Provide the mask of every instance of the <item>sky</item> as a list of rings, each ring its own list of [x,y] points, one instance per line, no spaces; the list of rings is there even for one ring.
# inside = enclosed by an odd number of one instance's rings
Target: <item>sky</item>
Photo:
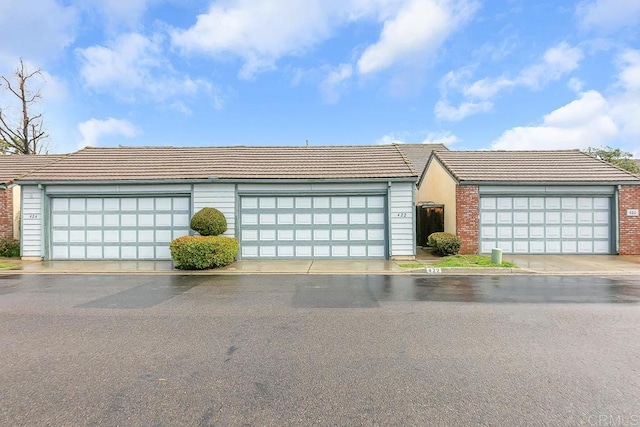
[[[135,146],[306,145],[352,145],[393,143],[442,143],[455,150],[512,150],[567,149],[607,146],[620,148],[640,157],[640,0],[103,0],[0,0],[0,75],[10,78],[21,57],[31,70],[40,69],[43,75],[31,87],[43,96],[35,112],[42,113],[51,153],[71,152],[87,146]],[[0,93],[0,106],[10,115],[20,111],[5,90]]]

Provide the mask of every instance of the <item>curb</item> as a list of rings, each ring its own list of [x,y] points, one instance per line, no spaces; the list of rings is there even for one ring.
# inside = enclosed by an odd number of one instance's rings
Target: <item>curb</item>
[[[169,275],[192,276],[250,275],[397,275],[430,276],[434,277],[445,276],[485,276],[508,275],[520,276],[528,275],[567,276],[640,276],[640,271],[544,271],[521,268],[474,268],[444,267],[442,268],[428,268],[397,270],[369,270],[355,271],[351,270],[337,271],[239,271],[217,270],[192,271],[184,270],[133,270],[129,271],[123,270],[106,271],[102,270],[88,270],[84,271],[72,270],[40,270],[34,271],[14,269],[8,269],[0,270],[0,277],[8,275],[154,275],[165,276]]]

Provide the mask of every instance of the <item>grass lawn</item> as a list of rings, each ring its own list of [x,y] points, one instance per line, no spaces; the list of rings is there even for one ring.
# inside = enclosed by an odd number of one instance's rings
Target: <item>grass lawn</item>
[[[441,260],[437,261],[433,264],[433,267],[494,267],[517,268],[517,265],[511,262],[503,261],[502,264],[492,264],[490,256],[482,255],[459,255],[459,254],[442,258]]]
[[[10,262],[2,261],[0,261],[0,270],[3,269],[7,269],[15,266],[15,264]]]
[[[399,263],[398,266],[402,268],[423,268],[427,265],[426,264],[418,262],[412,262],[408,263]]]

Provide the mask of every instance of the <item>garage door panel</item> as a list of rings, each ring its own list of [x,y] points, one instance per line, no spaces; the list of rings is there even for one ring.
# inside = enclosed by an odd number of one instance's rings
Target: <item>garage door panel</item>
[[[528,242],[524,241],[515,241],[514,243],[513,252],[515,253],[519,253],[524,254],[529,252],[529,246]]]
[[[481,229],[481,237],[484,239],[494,239],[498,236],[497,235],[496,227],[488,226],[482,226]]]
[[[384,258],[386,250],[385,240],[386,232],[385,196],[304,196],[242,196],[240,202],[241,254],[244,259],[259,257],[270,258],[335,258],[358,257]]]
[[[496,209],[496,198],[490,197],[483,197],[480,202],[481,202],[480,205],[481,209]]]
[[[594,252],[598,254],[608,254],[610,250],[608,242],[602,241],[595,241],[594,244]]]
[[[577,227],[566,226],[562,226],[562,238],[565,239],[575,239],[578,237],[577,232]]]
[[[103,257],[103,248],[99,246],[89,246],[86,248],[87,252],[86,254],[88,259],[102,259]]]
[[[611,197],[519,197],[480,197],[480,250],[486,253],[497,247],[506,252],[525,253],[611,253]]]
[[[172,239],[189,234],[190,197],[107,197],[85,198],[76,197],[72,198],[52,198],[50,203],[51,211],[51,259],[170,259],[169,243]]]
[[[562,253],[577,253],[577,241],[563,240],[561,243]]]

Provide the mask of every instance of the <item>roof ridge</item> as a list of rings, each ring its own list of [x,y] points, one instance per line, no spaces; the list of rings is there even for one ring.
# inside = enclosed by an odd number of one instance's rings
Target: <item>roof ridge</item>
[[[414,169],[412,164],[406,156],[405,154],[399,147],[400,144],[392,144],[392,146],[395,146],[396,150],[401,156],[403,160],[408,167],[411,172],[418,176],[419,175],[415,169]]]

